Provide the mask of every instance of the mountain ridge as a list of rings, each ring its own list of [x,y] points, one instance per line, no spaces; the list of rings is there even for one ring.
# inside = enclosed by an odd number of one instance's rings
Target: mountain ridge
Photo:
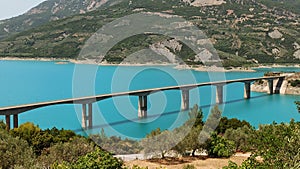
[[[4,38],[12,34],[21,32],[44,24],[48,22],[66,18],[66,17],[82,13],[85,13],[96,9],[106,4],[109,0],[47,0],[32,8],[25,13],[16,17],[11,18],[0,21],[0,38]]]

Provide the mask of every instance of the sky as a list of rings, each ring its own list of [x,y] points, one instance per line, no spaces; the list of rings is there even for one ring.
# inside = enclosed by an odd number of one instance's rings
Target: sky
[[[26,12],[33,7],[37,6],[37,5],[46,0],[0,0],[0,20],[7,19],[16,16],[20,15]]]

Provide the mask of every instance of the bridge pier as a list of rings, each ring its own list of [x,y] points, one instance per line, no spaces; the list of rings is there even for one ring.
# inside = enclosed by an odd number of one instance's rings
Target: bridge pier
[[[268,82],[269,94],[272,95],[273,93],[273,79],[269,79]]]
[[[14,114],[13,117],[13,126],[14,128],[18,128],[18,114]]]
[[[280,94],[280,90],[282,85],[285,78],[284,77],[280,77],[277,82],[277,84],[276,84],[274,93],[276,94]]]
[[[246,99],[250,99],[251,95],[251,82],[245,82],[244,85],[244,98]]]
[[[11,128],[11,116],[10,115],[6,115],[5,117],[6,123],[6,130],[8,130],[8,132]],[[18,128],[18,114],[14,114],[13,117],[13,128]]]
[[[92,107],[92,103],[89,103],[88,106],[88,128],[92,128],[93,126],[93,118]]]
[[[182,89],[181,91],[182,95],[181,110],[184,111],[189,109],[189,90],[187,89]]]
[[[225,85],[221,84],[217,84],[219,85],[216,85],[216,103],[218,104],[222,104],[223,102],[223,86]]]
[[[142,95],[144,96],[139,96],[138,105],[138,117],[141,118],[146,118],[147,116],[147,95]]]
[[[6,115],[5,117],[6,121],[6,130],[8,130],[9,132],[10,128],[11,120],[10,119],[10,115]]]
[[[86,104],[82,104],[82,128],[86,129],[89,128],[89,129],[93,127],[93,122],[92,124],[93,119],[92,114],[92,103],[89,103],[88,105],[88,109],[87,111],[87,106]]]

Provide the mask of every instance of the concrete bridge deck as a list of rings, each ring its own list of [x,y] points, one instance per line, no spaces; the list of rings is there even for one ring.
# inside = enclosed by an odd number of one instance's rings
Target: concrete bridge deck
[[[138,115],[141,119],[147,117],[147,96],[153,93],[162,91],[173,90],[182,90],[182,110],[189,110],[189,90],[199,87],[204,86],[216,86],[216,103],[223,104],[223,86],[227,84],[233,83],[240,82],[245,84],[245,88],[244,93],[245,99],[250,99],[251,90],[250,88],[251,82],[258,80],[267,80],[269,87],[269,94],[280,93],[280,89],[285,76],[272,76],[268,77],[247,78],[243,79],[239,79],[223,81],[209,82],[193,84],[173,86],[140,90],[124,92],[107,94],[77,98],[66,99],[62,100],[51,101],[38,103],[29,104],[14,106],[4,107],[0,108],[0,115],[6,115],[6,120],[7,128],[10,129],[10,115],[13,115],[14,127],[18,127],[18,114],[31,110],[39,108],[53,105],[64,104],[82,104],[82,128],[92,127],[92,103],[100,101],[106,99],[114,97],[130,95],[131,96],[139,96]],[[274,79],[278,79],[277,84],[275,84],[275,89],[273,83]],[[87,104],[88,106],[88,113],[87,110]]]

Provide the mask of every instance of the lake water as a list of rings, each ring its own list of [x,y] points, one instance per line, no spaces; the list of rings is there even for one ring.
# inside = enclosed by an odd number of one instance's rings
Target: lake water
[[[211,81],[219,80],[256,77],[261,77],[267,71],[294,71],[299,72],[300,68],[286,68],[258,69],[257,72],[231,72],[227,73],[215,72],[200,72],[188,70],[179,70],[175,69],[171,66],[138,66],[134,67],[128,66],[103,66],[64,64],[55,64],[55,62],[21,61],[0,61],[0,77],[1,81],[0,86],[0,107],[63,99],[82,96],[151,88]],[[123,97],[117,97],[113,99],[106,99],[93,104],[94,117],[93,121],[95,128],[87,132],[97,133],[103,128],[108,135],[115,135],[137,139],[144,137],[150,131],[159,127],[162,129],[172,129],[179,126],[185,122],[188,118],[187,112],[180,112],[181,97],[180,91],[173,91],[159,92],[150,95],[148,100],[149,104],[148,111],[149,118],[141,120],[137,119],[137,96]],[[274,121],[279,122],[288,122],[293,118],[299,121],[300,117],[294,104],[294,100],[300,100],[300,96],[284,95],[268,95],[264,93],[258,93],[252,92],[252,98],[249,100],[243,100],[243,83],[234,83],[226,86],[225,91],[225,103],[220,107],[223,112],[223,116],[245,120],[249,122],[256,127],[260,124],[269,124]],[[81,129],[81,105],[58,105],[41,108],[23,113],[19,115],[19,123],[32,122],[44,129],[54,127],[74,130],[79,133],[84,133]],[[190,95],[190,108],[195,104],[201,105],[206,118],[212,106],[215,102],[215,88],[206,86],[191,90]],[[0,116],[2,120],[5,116]]]

